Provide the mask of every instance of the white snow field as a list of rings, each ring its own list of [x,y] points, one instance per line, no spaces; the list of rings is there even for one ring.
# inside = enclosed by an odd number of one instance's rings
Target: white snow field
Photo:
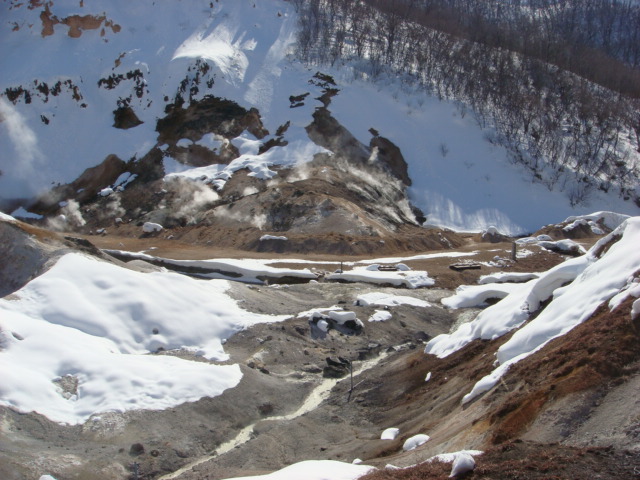
[[[358,464],[353,464],[329,460],[309,460],[290,465],[278,471],[264,475],[241,477],[236,477],[227,480],[299,480],[303,479],[308,480],[354,480],[374,470],[374,467]]]
[[[326,276],[326,279],[332,281],[358,282],[362,282],[378,284],[389,284],[395,286],[402,286],[413,289],[421,287],[433,286],[435,282],[434,278],[429,277],[427,271],[381,271],[367,267],[356,267],[348,271],[336,272]]]
[[[467,402],[493,387],[510,366],[537,351],[551,340],[566,333],[589,318],[602,303],[612,300],[611,309],[637,290],[634,278],[640,264],[640,217],[633,217],[626,220],[610,234],[600,239],[585,255],[567,260],[527,283],[511,284],[511,293],[498,303],[483,310],[473,321],[463,324],[453,333],[440,335],[429,341],[425,348],[426,353],[444,357],[456,351],[475,339],[494,339],[514,329],[522,326],[497,352],[498,367],[490,374],[478,381],[470,393],[463,398],[463,402]],[[463,296],[472,289],[466,289],[448,301],[451,305],[462,306],[475,303]],[[502,289],[506,284],[487,284],[473,287],[476,299],[482,298],[482,290]],[[546,299],[552,300],[537,317],[525,325],[531,313],[535,312]],[[605,246],[609,247],[603,255],[597,256]]]
[[[241,329],[260,322],[278,322],[288,317],[255,314],[244,311],[225,293],[230,284],[223,280],[196,280],[179,274],[167,272],[140,273],[78,254],[66,254],[48,271],[30,282],[10,298],[0,299],[0,368],[4,375],[0,387],[0,403],[23,412],[38,412],[57,422],[78,424],[101,412],[169,408],[182,403],[218,395],[239,382],[242,375],[238,366],[190,361],[167,355],[152,355],[159,349],[185,349],[215,361],[228,360],[221,342]]]
[[[39,10],[4,2],[0,6],[0,41],[5,48],[0,56],[0,91],[21,86],[33,89],[36,82],[73,81],[82,98],[76,102],[68,88],[56,96],[32,95],[30,105],[19,99],[16,104],[0,95],[0,149],[8,153],[0,158],[0,193],[6,198],[31,196],[56,183],[67,183],[78,177],[85,168],[99,164],[109,153],[126,160],[141,157],[157,144],[156,121],[164,116],[165,96],[172,99],[189,66],[199,59],[211,67],[212,88],[200,88],[194,99],[209,94],[233,100],[246,108],[257,107],[268,130],[273,134],[280,125],[290,122],[285,138],[289,143],[258,156],[256,139],[246,132],[234,140],[242,155],[230,164],[189,169],[166,157],[167,175],[206,180],[219,189],[239,168],[248,168],[254,177],[268,179],[277,174],[270,166],[292,166],[311,161],[315,154],[325,150],[310,142],[303,128],[311,122],[321,88],[308,82],[317,70],[335,77],[338,91],[329,108],[335,117],[361,141],[368,145],[372,126],[402,149],[412,181],[410,199],[427,214],[428,223],[476,232],[491,226],[506,234],[524,233],[561,218],[599,209],[635,214],[638,208],[612,194],[593,192],[590,205],[572,208],[563,193],[548,191],[543,185],[533,184],[520,168],[510,163],[504,150],[487,141],[492,132],[480,128],[470,112],[456,104],[413,90],[396,77],[355,80],[354,68],[347,64],[338,68],[301,65],[293,56],[297,18],[291,3],[280,0],[222,0],[218,2],[195,0],[187,7],[179,1],[156,5],[150,0],[129,1],[110,0],[108,4],[65,0],[52,5],[52,14],[60,18],[70,15],[104,15],[122,28],[116,33],[110,28],[83,31],[80,38],[69,38],[65,24],[54,25],[54,35],[42,37]],[[143,97],[132,96],[131,106],[143,123],[127,130],[113,128],[113,113],[118,99],[132,95],[132,81],[123,81],[112,89],[97,86],[100,79],[138,69],[143,73]],[[289,96],[310,93],[302,107],[290,108]],[[219,140],[204,138],[195,142],[215,150]],[[193,142],[182,138],[179,145]]]
[[[359,295],[354,303],[361,306],[374,306],[372,305],[390,307],[406,304],[421,307],[426,307],[430,306],[429,302],[414,297],[399,295],[394,295],[382,292],[371,292]]]

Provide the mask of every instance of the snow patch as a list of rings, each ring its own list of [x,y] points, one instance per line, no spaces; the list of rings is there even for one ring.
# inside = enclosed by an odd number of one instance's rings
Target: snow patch
[[[408,451],[413,450],[418,447],[430,440],[430,436],[423,434],[419,434],[411,437],[406,440],[403,445],[403,451]]]
[[[443,298],[440,302],[447,307],[454,309],[472,307],[485,306],[488,299],[501,299],[520,288],[519,284],[505,283],[495,284],[490,284],[470,286],[463,285],[457,288],[455,295]]]
[[[327,280],[336,281],[361,282],[379,284],[388,284],[396,286],[402,286],[412,289],[432,286],[435,284],[435,280],[429,277],[427,271],[388,271],[370,270],[366,267],[357,267],[350,271],[333,273],[327,276]]]
[[[142,227],[143,232],[146,233],[152,233],[161,231],[164,229],[162,225],[156,223],[150,222],[145,222]]]
[[[288,237],[284,236],[264,235],[262,236],[261,236],[259,240],[261,241],[274,240],[283,241],[287,241],[288,239]]]
[[[359,464],[347,463],[329,460],[308,460],[291,465],[272,473],[264,475],[241,477],[236,477],[227,480],[298,480],[302,479],[307,480],[355,480],[376,469],[373,467]]]
[[[383,440],[394,440],[398,435],[400,431],[399,428],[392,427],[384,430],[381,434],[380,439]]]
[[[404,304],[421,307],[427,307],[431,306],[429,302],[412,297],[399,295],[394,295],[382,292],[371,292],[369,293],[359,295],[354,303],[355,305],[364,306],[385,306],[390,307],[402,305]]]
[[[237,365],[217,365],[204,362],[194,362],[167,355],[149,355],[159,350],[182,349],[214,361],[224,361],[228,358],[221,341],[240,329],[257,323],[280,321],[288,317],[260,315],[244,311],[226,294],[229,284],[224,281],[204,281],[169,272],[140,273],[77,254],[66,254],[49,270],[15,293],[17,299],[11,301],[0,299],[0,333],[4,347],[0,352],[0,369],[5,373],[0,388],[0,403],[22,412],[38,412],[57,422],[73,424],[82,423],[95,414],[109,411],[122,412],[135,409],[164,409],[205,397],[216,396],[239,382],[242,375]],[[70,395],[63,395],[56,383],[66,376],[74,377],[78,388]],[[190,322],[176,322],[176,318],[186,318]]]
[[[384,310],[376,310],[373,315],[370,316],[368,320],[370,322],[375,322],[391,320],[392,316],[391,312]]]
[[[476,338],[494,339],[523,324],[540,306],[544,300],[551,298],[551,302],[531,321],[518,330],[497,352],[498,367],[488,375],[478,381],[470,393],[462,399],[465,403],[492,388],[512,365],[542,348],[551,340],[566,333],[589,318],[601,304],[609,301],[628,287],[630,278],[634,277],[640,262],[640,251],[637,247],[640,241],[640,216],[628,219],[611,233],[597,242],[586,255],[568,260],[544,273],[539,278],[518,286],[508,297],[480,313],[472,322],[464,324],[451,334],[439,335],[426,344],[425,352],[444,357],[457,350]],[[605,246],[610,247],[604,254],[600,254]]]

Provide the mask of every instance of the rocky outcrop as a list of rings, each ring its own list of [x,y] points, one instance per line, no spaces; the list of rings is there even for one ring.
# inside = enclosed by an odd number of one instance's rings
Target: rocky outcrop
[[[114,116],[114,122],[113,127],[120,129],[129,129],[137,126],[143,123],[138,117],[134,111],[130,106],[122,106],[117,109],[113,112]]]
[[[327,357],[326,359],[327,365],[323,369],[322,377],[327,378],[341,378],[346,376],[349,374],[351,366],[350,362],[348,360],[341,357],[334,358],[332,357]]]
[[[167,107],[167,115],[163,118],[158,120],[156,127],[159,142],[173,145],[181,139],[186,138],[195,142],[201,139],[205,133],[215,133],[228,138],[236,137],[246,130],[253,134],[256,138],[262,139],[269,133],[262,124],[258,111],[254,108],[247,110],[230,100],[208,95],[200,100],[191,102],[185,109],[181,104],[172,104]]]
[[[73,199],[81,203],[88,201],[96,197],[98,193],[101,189],[113,184],[117,180],[120,175],[126,171],[127,167],[126,163],[115,155],[108,155],[99,165],[86,169],[73,183],[58,186],[38,197],[33,204],[29,206],[29,210],[35,213],[46,215],[54,213],[60,208],[60,202]]]
[[[79,38],[85,30],[95,30],[101,28],[101,36],[106,35],[106,29],[110,28],[113,33],[118,33],[121,29],[120,25],[116,24],[111,20],[107,19],[105,15],[72,15],[63,18],[59,18],[51,12],[50,8],[54,2],[46,2],[44,10],[40,14],[40,19],[42,23],[42,29],[41,34],[43,38],[54,34],[54,26],[61,24],[65,25],[69,27],[68,36],[72,38]]]
[[[330,111],[326,107],[316,108],[316,110],[313,115],[313,122],[305,128],[311,140],[317,144],[343,157],[348,158],[350,162],[357,163],[365,163],[371,154],[366,147],[360,142],[344,127],[332,116]]]
[[[404,185],[411,186],[412,182],[409,176],[407,164],[399,148],[392,142],[389,139],[376,135],[370,140],[370,147],[373,152],[376,149],[376,154],[377,160],[386,166],[386,167],[392,175],[402,181]]]

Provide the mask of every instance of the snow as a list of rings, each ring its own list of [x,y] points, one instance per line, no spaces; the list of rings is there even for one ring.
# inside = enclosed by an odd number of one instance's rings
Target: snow
[[[419,434],[411,437],[406,440],[403,445],[403,451],[408,451],[413,450],[418,447],[430,440],[430,436],[423,434]]]
[[[293,277],[310,280],[317,279],[317,275],[308,269],[292,269],[271,267],[267,264],[283,261],[278,260],[240,259],[223,259],[225,258],[206,260],[179,260],[157,257],[142,252],[136,253],[117,250],[104,250],[107,253],[132,259],[138,259],[151,262],[161,262],[177,269],[184,268],[185,270],[194,268],[203,270],[198,275],[203,278],[233,280],[248,283],[264,283],[264,277]]]
[[[315,155],[321,153],[329,153],[325,149],[314,144],[310,140],[302,138],[303,132],[298,132],[298,138],[289,141],[289,145],[273,147],[263,154],[251,153],[246,153],[235,159],[227,165],[217,164],[201,167],[187,169],[168,174],[165,178],[169,180],[175,177],[180,177],[193,180],[216,181],[216,189],[221,189],[234,173],[240,170],[247,169],[251,172],[247,175],[263,180],[268,180],[276,176],[276,171],[270,169],[274,166],[283,167],[293,167],[313,160]],[[287,137],[291,138],[297,132],[293,128]]]
[[[227,480],[298,480],[302,479],[309,480],[354,480],[374,470],[374,467],[359,464],[347,463],[329,460],[307,460],[286,467],[278,471],[269,474],[263,475],[244,477],[236,477]]]
[[[489,374],[480,379],[474,386],[470,392],[463,396],[461,402],[463,405],[471,401],[480,395],[492,389],[504,375],[514,362],[508,362],[501,365],[496,368]],[[522,359],[518,357],[516,361]]]
[[[391,312],[384,310],[377,310],[369,317],[368,321],[371,322],[385,321],[389,320],[393,317],[392,316]]]
[[[536,237],[524,237],[516,240],[516,244],[521,245],[532,245],[534,244],[546,249],[563,253],[572,254],[584,254],[586,251],[583,246],[570,239],[565,239],[554,241],[549,235],[540,235]],[[522,252],[518,251],[518,255]]]
[[[388,271],[370,270],[366,267],[357,267],[352,270],[339,273],[332,273],[325,278],[332,281],[361,282],[379,284],[389,284],[395,286],[402,286],[412,289],[433,286],[436,282],[429,277],[427,271]]]
[[[629,218],[629,215],[608,211],[601,211],[588,214],[575,216],[571,216],[565,219],[564,223],[572,222],[573,225],[582,221],[591,222],[595,223],[601,221],[605,226],[611,230],[613,230],[620,226],[623,222]]]
[[[628,279],[627,285],[617,294],[612,297],[609,302],[609,307],[612,311],[618,308],[627,298],[632,297],[636,298],[640,297],[640,278],[636,277],[633,277]]]
[[[288,237],[284,236],[283,236],[264,235],[260,237],[260,241],[273,240],[277,240],[284,241],[288,240]]]
[[[41,215],[29,212],[22,207],[20,207],[12,212],[11,211],[11,215],[15,218],[25,218],[40,219],[44,217]]]
[[[497,272],[495,273],[481,276],[478,280],[478,283],[482,285],[486,284],[497,283],[507,283],[505,282],[516,283],[527,282],[527,281],[535,279],[539,277],[539,273],[515,272]]]
[[[371,264],[397,264],[402,262],[420,260],[426,260],[438,258],[455,258],[469,256],[473,256],[478,255],[479,251],[467,252],[446,251],[448,252],[443,252],[423,254],[401,257],[386,257],[360,261],[359,263],[370,265]]]
[[[445,463],[453,463],[458,456],[463,455],[478,456],[483,454],[485,452],[478,450],[461,450],[461,451],[439,454],[429,458],[427,462],[439,461]]]
[[[394,295],[382,292],[369,292],[369,293],[358,295],[357,299],[354,303],[355,305],[366,306],[385,306],[390,307],[402,305],[404,304],[421,307],[429,307],[431,303],[414,297],[398,295]]]
[[[355,312],[349,311],[330,311],[328,314],[329,317],[337,323],[341,325],[348,321],[353,321],[357,320]]]
[[[539,278],[523,284],[502,284],[511,286],[511,293],[499,302],[482,311],[473,321],[463,324],[452,334],[442,334],[430,340],[424,351],[441,357],[445,357],[477,338],[490,340],[497,338],[514,329],[519,327],[528,319],[530,314],[539,308],[541,303],[551,297],[554,291],[566,283],[574,280],[586,267],[589,261],[586,255],[568,260],[541,274]]]
[[[381,434],[380,439],[383,440],[394,440],[398,435],[400,431],[398,428],[392,427],[384,430]]]
[[[425,348],[425,353],[436,355],[443,358],[458,350],[477,338],[490,339],[496,338],[521,325],[528,317],[528,312],[522,308],[528,293],[528,286],[519,284],[512,293],[499,302],[482,311],[473,321],[463,324],[451,334],[442,334],[435,337],[428,342]]]
[[[229,356],[223,351],[222,341],[241,329],[257,323],[280,321],[288,317],[252,314],[243,310],[225,293],[230,285],[224,281],[204,281],[169,272],[140,273],[77,254],[66,254],[48,271],[15,293],[15,300],[0,299],[0,367],[4,373],[0,391],[0,404],[25,412],[36,411],[59,423],[78,424],[101,412],[140,409],[164,409],[205,397],[215,396],[236,385],[242,376],[238,366],[189,361],[172,356],[151,354],[159,350],[185,349],[214,361],[225,361]],[[78,383],[77,391],[62,392],[55,382],[64,378],[76,378]],[[175,318],[188,318],[189,322],[176,322]]]
[[[142,227],[143,232],[148,233],[158,232],[163,230],[163,229],[162,225],[156,223],[150,222],[145,222]]]
[[[582,254],[586,253],[585,248],[571,239],[562,239],[564,240],[552,241],[539,241],[538,245],[546,249],[554,251],[558,251],[562,253],[578,253]]]
[[[309,72],[299,64],[292,69],[287,57],[295,39],[296,18],[292,6],[277,0],[267,0],[255,5],[251,2],[213,2],[197,0],[187,9],[178,3],[156,9],[150,0],[138,2],[134,10],[125,0],[111,0],[106,11],[102,5],[71,6],[63,4],[52,6],[52,13],[60,18],[68,14],[104,14],[123,27],[119,33],[101,37],[99,29],[84,31],[80,39],[66,38],[63,25],[56,26],[53,37],[41,38],[37,9],[3,7],[2,18],[14,20],[23,27],[14,32],[10,21],[4,22],[0,34],[1,41],[7,48],[0,64],[4,73],[0,89],[22,85],[30,88],[34,79],[52,84],[59,79],[70,79],[79,87],[85,107],[81,107],[64,92],[56,97],[50,96],[46,103],[37,94],[29,106],[20,101],[15,105],[0,98],[0,115],[7,120],[0,126],[0,146],[21,162],[0,161],[0,167],[5,173],[0,180],[0,189],[8,198],[37,193],[54,182],[67,183],[77,178],[84,169],[97,164],[112,153],[125,160],[142,157],[156,142],[155,122],[164,115],[164,97],[173,98],[180,82],[196,59],[205,59],[212,68],[209,77],[216,80],[212,92],[201,85],[199,97],[210,94],[233,100],[246,108],[258,107],[267,128],[272,132],[290,119],[291,125],[287,133],[288,146],[274,148],[262,155],[256,155],[260,142],[246,132],[232,142],[240,148],[242,156],[230,165],[188,170],[176,164],[174,174],[192,178],[207,177],[222,187],[235,171],[247,167],[252,175],[266,180],[274,175],[273,165],[290,166],[312,160],[315,154],[326,151],[309,140],[303,127],[310,122],[315,101],[310,100],[305,108],[290,111],[288,97],[300,85],[308,89]],[[131,106],[144,123],[132,129],[120,130],[112,127],[116,101],[133,93],[131,81],[125,81],[111,90],[96,87],[100,78],[124,73],[143,67],[145,92],[142,98],[133,97]],[[194,143],[214,149],[221,145],[221,140],[210,134]],[[178,144],[184,147],[194,142],[183,138]],[[47,126],[41,120],[41,114],[50,120]]]
[[[456,309],[459,308],[485,306],[488,299],[502,299],[514,291],[520,289],[519,284],[507,283],[494,284],[488,284],[472,286],[461,286],[456,289],[455,295],[443,298],[440,302],[447,307]]]
[[[566,287],[554,289],[552,302],[532,321],[513,335],[509,341],[499,348],[497,355],[499,361],[503,363],[523,353],[530,353],[542,346],[552,339],[565,333],[591,316],[600,304],[609,300],[625,286],[628,278],[634,275],[640,263],[640,251],[637,247],[640,241],[640,217],[635,217],[628,220],[603,240],[610,242],[618,235],[622,235],[620,240],[612,244],[609,250],[599,259],[593,254],[603,242],[597,243],[584,258],[587,263],[580,274]],[[536,294],[536,289],[540,284],[539,280],[531,293]],[[561,280],[553,283],[565,283]]]
[[[213,133],[209,133],[204,135],[201,139],[194,143],[200,146],[206,147],[210,150],[215,151],[220,148],[226,143],[226,139]]]
[[[488,375],[478,381],[470,393],[464,397],[463,404],[492,388],[512,365],[537,351],[553,339],[566,333],[589,318],[601,304],[609,301],[629,286],[629,279],[633,278],[640,262],[640,251],[637,247],[640,240],[640,216],[628,219],[610,234],[598,241],[586,255],[568,260],[544,273],[537,279],[515,286],[514,291],[501,301],[481,312],[472,322],[461,325],[454,333],[437,336],[426,345],[425,352],[445,357],[477,338],[494,339],[516,328],[523,326],[497,350],[498,367]],[[522,326],[547,298],[552,300],[533,320]],[[601,257],[596,256],[605,246],[609,247]]]
[[[452,468],[449,477],[454,477],[461,474],[471,471],[475,468],[475,461],[472,455],[463,452],[457,454],[452,464]]]

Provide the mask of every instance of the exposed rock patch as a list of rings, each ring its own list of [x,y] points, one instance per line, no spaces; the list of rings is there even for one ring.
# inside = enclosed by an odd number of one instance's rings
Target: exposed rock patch
[[[45,215],[57,212],[60,206],[59,202],[75,198],[78,202],[83,203],[96,197],[96,196],[101,189],[114,183],[120,175],[126,171],[127,166],[125,162],[120,159],[115,155],[109,155],[98,165],[87,169],[75,180],[72,183],[55,187],[51,190],[37,199],[28,209],[33,212]]]
[[[412,182],[408,173],[408,167],[400,150],[395,144],[388,139],[377,135],[375,135],[370,142],[370,148],[377,159],[379,161],[386,165],[392,175],[399,179],[407,186],[411,186]]]
[[[230,100],[207,95],[201,100],[192,102],[185,108],[181,105],[171,105],[167,107],[167,115],[163,118],[158,120],[156,130],[159,134],[157,139],[161,143],[174,144],[184,137],[195,142],[201,139],[204,134],[212,132],[228,138],[236,137],[246,130],[253,134],[256,138],[264,138],[268,133],[262,124],[258,111],[254,108],[247,110]]]
[[[71,15],[61,19],[51,13],[50,6],[51,8],[55,2],[44,2],[44,9],[40,14],[40,19],[42,23],[42,29],[41,34],[43,38],[54,34],[54,26],[61,24],[65,25],[69,27],[68,36],[72,38],[79,38],[85,30],[95,30],[101,28],[101,37],[107,33],[105,29],[110,28],[113,33],[117,33],[121,30],[121,26],[108,19],[103,15]]]
[[[133,128],[143,123],[138,117],[130,106],[126,106],[120,107],[113,112],[114,116],[114,122],[113,127],[120,129],[128,129]]]

